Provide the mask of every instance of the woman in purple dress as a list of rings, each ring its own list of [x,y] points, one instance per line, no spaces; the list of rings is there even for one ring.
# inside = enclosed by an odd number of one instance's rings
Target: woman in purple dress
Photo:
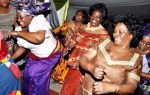
[[[17,58],[24,53],[26,49],[30,49],[29,56],[23,75],[24,94],[27,95],[49,95],[50,75],[51,72],[53,68],[59,59],[60,57],[59,43],[52,34],[51,29],[51,28],[48,21],[45,18],[43,14],[38,14],[43,12],[41,11],[43,10],[45,11],[50,5],[49,3],[45,3],[41,5],[39,5],[38,10],[36,8],[38,7],[34,6],[34,2],[30,3],[23,3],[27,5],[24,6],[23,4],[19,6],[18,12],[17,17],[18,15],[18,19],[17,19],[21,27],[20,28],[16,28],[16,31],[9,33],[11,35],[17,36],[17,42],[19,46],[13,56],[13,60]],[[42,10],[39,8],[43,8]],[[18,31],[20,32],[15,32]]]
[[[150,95],[150,23],[146,25],[144,29],[144,35],[142,40],[139,44],[139,49],[143,56],[143,57],[142,66],[143,64],[142,71],[142,77],[140,83],[140,87],[142,90],[144,95]]]

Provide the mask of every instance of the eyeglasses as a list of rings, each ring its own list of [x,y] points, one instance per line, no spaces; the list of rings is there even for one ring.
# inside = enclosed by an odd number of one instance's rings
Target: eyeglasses
[[[147,42],[143,40],[139,42],[143,44],[143,45],[150,46],[150,42]]]

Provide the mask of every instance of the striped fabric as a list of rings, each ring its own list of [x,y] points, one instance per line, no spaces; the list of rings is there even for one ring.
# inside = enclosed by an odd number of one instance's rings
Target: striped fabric
[[[12,6],[16,8],[18,7],[18,0],[11,0],[10,2],[10,6]]]
[[[0,29],[2,32],[4,39],[6,39],[8,35],[7,36],[7,32],[12,31],[13,30],[13,26],[15,21],[16,16],[16,12],[15,8],[14,8],[10,6],[11,9],[9,13],[5,14],[0,14],[0,20],[1,18],[0,25]]]

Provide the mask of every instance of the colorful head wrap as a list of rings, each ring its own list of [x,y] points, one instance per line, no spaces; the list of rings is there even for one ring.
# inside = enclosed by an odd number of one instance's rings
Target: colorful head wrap
[[[148,23],[144,28],[144,36],[148,36],[150,39],[150,23]]]
[[[36,15],[43,14],[47,11],[51,9],[50,8],[51,3],[47,2],[46,3],[40,2],[36,2],[36,0],[19,0],[18,12],[24,13],[26,15],[34,15],[32,16]]]

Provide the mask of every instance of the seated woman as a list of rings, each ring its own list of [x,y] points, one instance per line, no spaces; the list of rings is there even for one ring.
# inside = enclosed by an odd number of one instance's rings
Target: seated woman
[[[118,94],[130,94],[134,92],[138,85],[140,78],[141,70],[141,66],[140,62],[141,60],[141,56],[133,50],[132,49],[131,47],[136,47],[141,38],[143,33],[141,32],[143,28],[143,26],[142,21],[135,16],[133,15],[129,15],[131,16],[117,16],[114,21],[114,25],[115,27],[113,35],[114,39],[114,43],[108,39],[99,44],[98,48],[96,50],[92,49],[90,49],[84,54],[79,58],[80,66],[83,68],[87,71],[82,82],[80,90],[77,95],[93,95],[93,93],[98,94],[111,94],[109,93]]]
[[[8,53],[8,48],[5,40],[4,39],[4,38],[1,32],[0,33],[0,95],[21,95],[21,76],[20,72],[18,68],[14,63],[14,62],[11,57]]]
[[[53,68],[59,59],[60,58],[59,43],[52,34],[52,33],[50,30],[51,28],[49,23],[45,18],[43,14],[39,14],[39,12],[42,13],[36,9],[37,7],[33,5],[35,4],[30,2],[28,3],[24,3],[28,5],[24,5],[26,6],[20,5],[18,8],[18,14],[17,12],[18,19],[17,19],[21,27],[22,28],[15,29],[19,31],[19,32],[13,31],[15,32],[10,32],[9,35],[12,35],[17,36],[17,42],[19,46],[16,51],[13,55],[13,59],[15,59],[17,58],[24,53],[26,49],[30,49],[29,56],[23,75],[24,89],[25,95],[49,95],[50,75],[51,72]],[[44,9],[49,8],[50,4],[46,3],[48,4],[43,3],[45,4],[39,5],[43,7],[39,7],[37,8],[41,8],[45,7],[46,8]]]

